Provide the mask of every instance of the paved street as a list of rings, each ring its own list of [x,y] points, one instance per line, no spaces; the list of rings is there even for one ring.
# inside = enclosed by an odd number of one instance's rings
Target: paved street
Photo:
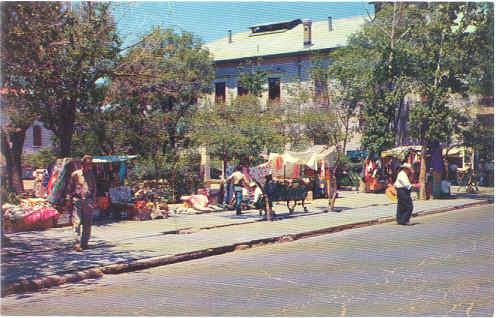
[[[116,263],[161,256],[170,256],[250,241],[318,230],[325,228],[391,217],[395,212],[395,206],[382,194],[362,194],[346,192],[337,201],[337,205],[342,211],[338,213],[323,213],[327,200],[315,200],[310,208],[310,213],[301,213],[301,206],[293,218],[286,218],[273,222],[255,222],[260,219],[257,211],[247,211],[240,216],[235,216],[232,211],[195,215],[176,215],[168,219],[140,222],[132,221],[116,223],[94,227],[90,243],[94,247],[83,253],[77,253],[70,248],[73,243],[73,235],[70,227],[52,229],[40,232],[33,231],[7,235],[12,243],[2,249],[2,279],[5,284],[11,284],[24,278],[29,279],[87,269]],[[441,208],[446,208],[480,202],[486,199],[485,195],[474,197],[459,197],[448,200],[415,201],[415,212]],[[178,234],[176,230],[192,228],[192,234]],[[283,211],[284,207],[280,206],[277,211]]]
[[[47,315],[239,315],[300,315],[324,315],[328,316],[351,315],[410,315],[489,316],[493,315],[493,204],[413,219],[418,225],[408,227],[386,224],[326,235],[294,242],[263,247],[126,274],[108,275],[99,280],[88,280],[78,284],[66,285],[39,293],[9,296],[2,300],[2,314]]]

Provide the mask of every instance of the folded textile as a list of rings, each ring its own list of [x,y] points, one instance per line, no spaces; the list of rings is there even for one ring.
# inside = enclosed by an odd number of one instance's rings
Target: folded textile
[[[195,209],[200,210],[204,209],[208,207],[208,197],[204,195],[198,194],[200,195],[182,196],[181,199],[184,202],[188,202]]]
[[[24,217],[23,220],[25,224],[30,225],[35,224],[39,222],[47,221],[48,219],[55,218],[59,216],[59,214],[56,209],[53,208],[43,207],[33,211]]]

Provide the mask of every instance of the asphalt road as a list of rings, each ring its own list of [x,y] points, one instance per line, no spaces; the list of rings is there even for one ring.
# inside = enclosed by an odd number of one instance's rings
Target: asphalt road
[[[10,296],[2,299],[1,309],[3,315],[136,315],[211,316],[215,315],[246,316],[276,315],[281,316],[351,316],[355,315],[410,316],[422,315],[475,316],[493,316],[493,206],[489,205],[413,219],[419,224],[409,227],[387,224],[358,229],[286,243],[240,251],[233,253],[126,274],[108,275],[99,280],[87,281],[32,294]]]

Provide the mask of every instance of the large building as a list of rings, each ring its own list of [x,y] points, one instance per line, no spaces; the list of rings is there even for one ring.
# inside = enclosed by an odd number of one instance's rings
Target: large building
[[[256,63],[259,70],[267,74],[267,80],[262,97],[262,104],[282,102],[290,98],[296,84],[308,88],[316,96],[308,103],[318,107],[333,107],[329,105],[328,88],[330,81],[313,80],[311,76],[311,70],[317,60],[321,67],[329,66],[329,53],[334,49],[347,45],[347,41],[350,35],[360,30],[362,25],[366,22],[366,18],[360,16],[343,19],[334,19],[330,17],[325,21],[316,21],[297,19],[251,26],[248,31],[234,34],[229,30],[226,37],[210,42],[205,45],[212,55],[215,62],[215,69],[214,92],[209,97],[211,102],[227,102],[239,95],[243,95],[247,91],[239,84],[240,72],[244,72],[248,62]],[[348,144],[347,151],[360,148],[359,138],[353,138]]]

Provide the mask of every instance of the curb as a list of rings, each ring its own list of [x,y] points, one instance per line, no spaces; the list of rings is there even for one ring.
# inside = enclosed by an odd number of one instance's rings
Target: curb
[[[107,265],[66,274],[60,275],[54,275],[33,279],[23,279],[15,283],[8,286],[2,286],[1,298],[9,295],[37,291],[48,288],[81,281],[87,279],[99,278],[106,274],[116,274],[140,270],[182,262],[208,257],[270,244],[289,242],[306,238],[339,232],[350,229],[358,228],[387,223],[396,221],[395,216],[383,217],[370,220],[352,223],[315,230],[293,234],[286,234],[279,236],[260,239],[237,243],[229,245],[205,249],[168,256],[161,256]],[[493,200],[483,200],[483,201],[430,210],[425,210],[412,213],[412,217],[417,217],[435,214],[477,206],[485,205],[493,203]]]

